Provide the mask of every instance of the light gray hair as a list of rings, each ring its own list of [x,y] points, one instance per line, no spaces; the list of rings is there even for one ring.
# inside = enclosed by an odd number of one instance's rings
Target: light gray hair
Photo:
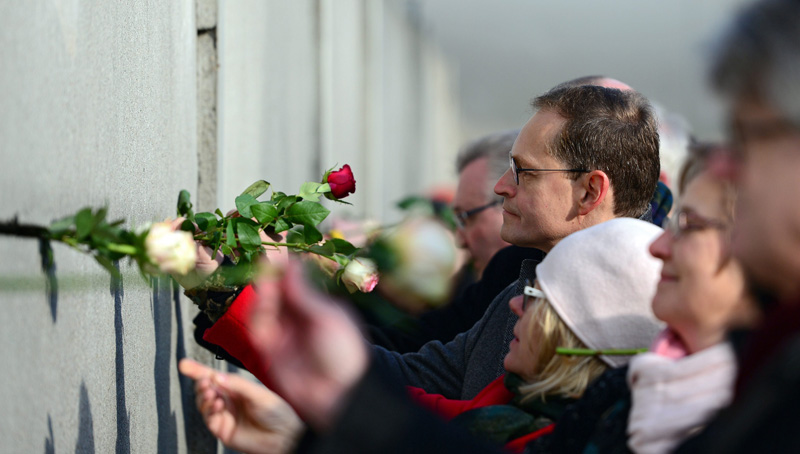
[[[800,2],[789,0],[764,0],[745,8],[722,37],[711,70],[711,82],[719,92],[734,99],[739,97],[756,96],[782,113],[786,120],[800,127],[800,56]]]
[[[456,170],[459,175],[466,166],[479,159],[484,158],[488,158],[487,190],[487,201],[497,197],[492,190],[494,186],[500,178],[509,168],[509,160],[508,155],[520,131],[518,130],[507,130],[509,131],[498,132],[482,137],[467,144],[459,153],[456,160]]]

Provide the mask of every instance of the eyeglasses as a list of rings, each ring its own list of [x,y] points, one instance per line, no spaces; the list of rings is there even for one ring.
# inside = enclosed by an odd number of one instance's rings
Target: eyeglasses
[[[674,216],[670,218],[665,227],[672,235],[676,240],[685,234],[710,229],[714,229],[723,231],[728,229],[729,224],[718,220],[707,219],[700,216],[693,212],[681,210]]]
[[[454,213],[456,221],[457,226],[462,229],[466,227],[466,223],[468,219],[489,208],[501,204],[503,201],[503,199],[498,199],[481,206],[462,212]]]
[[[545,300],[546,298],[545,294],[541,290],[537,289],[531,285],[530,281],[527,281],[523,291],[522,312],[524,312],[529,305],[531,299],[538,299]]]
[[[591,170],[578,168],[572,169],[545,169],[525,168],[521,168],[517,167],[516,161],[510,151],[509,154],[510,168],[516,185],[519,185],[519,173],[524,172],[574,172],[587,173]]]

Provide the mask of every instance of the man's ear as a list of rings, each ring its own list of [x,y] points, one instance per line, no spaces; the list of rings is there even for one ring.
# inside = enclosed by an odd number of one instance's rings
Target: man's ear
[[[578,213],[585,216],[598,207],[605,199],[610,188],[610,181],[607,174],[600,170],[594,170],[580,177],[577,183],[580,185],[579,190],[579,196],[577,201],[578,205]]]

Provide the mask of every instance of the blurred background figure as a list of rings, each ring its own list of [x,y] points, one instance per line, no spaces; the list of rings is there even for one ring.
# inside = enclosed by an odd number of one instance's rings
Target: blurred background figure
[[[479,279],[487,265],[496,252],[510,245],[499,236],[502,225],[502,199],[493,192],[494,185],[508,168],[508,155],[520,130],[513,130],[489,135],[468,144],[458,155],[456,165],[459,178],[456,193],[452,204],[457,223],[456,237],[459,246],[469,251],[469,259],[475,278]]]

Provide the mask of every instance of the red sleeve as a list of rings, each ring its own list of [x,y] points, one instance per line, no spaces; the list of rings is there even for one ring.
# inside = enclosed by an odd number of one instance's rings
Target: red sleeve
[[[526,445],[530,442],[541,436],[546,435],[554,431],[555,424],[551,424],[537,431],[523,436],[513,440],[505,445],[506,450],[515,453],[522,453]]]
[[[433,411],[448,420],[468,410],[491,405],[498,405],[507,404],[513,398],[513,394],[504,387],[504,375],[499,377],[489,384],[477,395],[472,400],[463,400],[449,399],[439,394],[430,394],[419,388],[407,386],[408,391],[413,400],[423,407]]]
[[[246,369],[263,383],[268,385],[267,365],[265,361],[251,343],[250,320],[251,311],[257,300],[257,295],[252,285],[247,285],[240,293],[223,316],[218,319],[203,335],[203,339],[221,347],[244,365]]]
[[[473,401],[467,400],[463,400],[449,399],[440,394],[427,393],[423,389],[407,385],[406,389],[413,401],[425,408],[437,414],[447,420],[449,420],[466,410]]]

